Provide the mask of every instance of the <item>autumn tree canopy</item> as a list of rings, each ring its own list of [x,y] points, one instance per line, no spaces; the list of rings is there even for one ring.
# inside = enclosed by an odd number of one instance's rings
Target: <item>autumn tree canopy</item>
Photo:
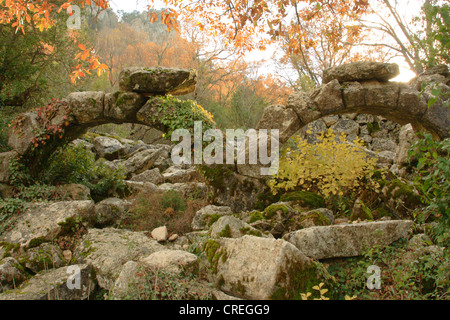
[[[321,81],[318,72],[325,68],[356,60],[383,60],[399,55],[403,57],[412,71],[419,73],[427,66],[443,63],[449,63],[450,44],[448,40],[448,32],[450,28],[449,4],[447,0],[423,0],[413,6],[417,12],[412,19],[405,19],[400,12],[408,6],[408,2],[401,0],[259,0],[252,1],[238,0],[211,1],[207,0],[190,1],[186,0],[164,0],[165,4],[171,8],[168,14],[179,14],[182,19],[195,21],[199,29],[211,35],[222,34],[228,44],[235,46],[242,53],[257,49],[264,49],[273,42],[280,42],[285,52],[284,62],[290,62],[298,74],[299,78],[308,77],[316,84]],[[381,33],[383,41],[378,41],[377,36]]]

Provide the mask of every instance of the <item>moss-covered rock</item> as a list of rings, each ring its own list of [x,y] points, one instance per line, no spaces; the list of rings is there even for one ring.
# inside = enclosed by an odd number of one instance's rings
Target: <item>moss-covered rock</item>
[[[318,226],[328,226],[334,224],[335,218],[332,211],[325,208],[322,208],[310,211],[301,213],[300,215],[296,217],[295,225],[298,229],[311,227]]]
[[[302,207],[314,209],[321,208],[325,207],[325,200],[323,197],[312,192],[304,191],[295,191],[282,195],[280,200],[284,202],[293,202],[298,205]]]
[[[64,267],[67,263],[64,258],[63,254],[60,248],[56,245],[49,243],[43,243],[38,247],[27,250],[24,254],[18,257],[19,262],[23,265],[29,270],[35,273],[38,273],[42,271],[57,268]]]
[[[261,237],[270,237],[270,235],[264,234],[250,225],[243,221],[233,216],[224,216],[219,219],[216,223],[214,223],[209,232],[210,238],[239,238],[246,235],[251,235]]]
[[[267,190],[257,195],[257,199],[256,208],[262,210],[268,206],[272,204],[280,201],[280,194],[278,194],[274,195],[270,190]]]
[[[366,220],[371,221],[375,220],[374,219],[374,217],[372,213],[372,210],[365,205],[359,198],[355,203],[352,212],[350,219],[351,222],[359,220],[364,221]]]
[[[419,194],[415,189],[413,185],[403,182],[397,179],[390,181],[384,181],[383,184],[384,186],[382,190],[381,195],[383,199],[382,205],[386,210],[391,211],[396,218],[410,218],[412,211],[423,206],[422,199]]]
[[[210,240],[204,251],[213,267],[215,283],[224,291],[241,298],[258,300],[265,299],[294,299],[296,296],[295,292],[305,292],[318,283],[318,277],[315,264],[312,260],[304,255],[292,245],[283,240],[268,239],[246,235],[238,239],[223,238],[218,240]]]
[[[125,69],[121,72],[119,82],[120,89],[124,91],[131,91],[146,94],[156,94],[163,95],[167,94],[178,95],[183,95],[194,91],[197,79],[197,74],[195,70],[191,70],[157,67],[155,68],[131,68]]]
[[[256,210],[249,213],[249,223],[253,223],[264,219],[264,216],[262,212]]]
[[[293,211],[294,210],[287,205],[288,204],[282,203],[277,203],[271,205],[264,210],[263,215],[265,219],[272,219],[277,218],[280,220],[284,220],[288,218],[289,216]]]

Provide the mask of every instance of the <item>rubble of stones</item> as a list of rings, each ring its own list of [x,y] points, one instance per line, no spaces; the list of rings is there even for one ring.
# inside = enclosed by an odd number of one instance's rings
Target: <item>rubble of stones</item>
[[[126,218],[132,203],[128,200],[115,197],[96,203],[90,199],[90,189],[80,185],[70,185],[66,188],[74,200],[47,204],[35,204],[20,216],[13,230],[0,236],[0,278],[2,291],[0,299],[90,299],[92,293],[100,288],[108,293],[109,298],[118,299],[127,295],[128,283],[139,281],[138,270],[141,265],[168,270],[176,274],[190,272],[202,277],[201,287],[213,299],[272,299],[280,289],[301,287],[293,274],[286,273],[285,270],[307,275],[314,282],[320,281],[313,261],[331,258],[360,256],[365,246],[387,245],[402,238],[409,238],[413,221],[385,219],[381,221],[353,223],[347,219],[337,219],[330,210],[309,205],[299,206],[295,200],[273,204],[262,211],[233,212],[229,206],[208,205],[197,212],[192,221],[192,233],[175,236],[165,225],[144,233],[115,228],[117,222]],[[194,166],[174,166],[170,157],[171,145],[154,145],[106,136],[96,136],[93,144],[81,139],[73,141],[74,145],[81,145],[107,160],[106,164],[112,167],[124,166],[127,176],[126,184],[130,194],[175,190],[187,195],[193,187],[207,195],[208,185],[201,181],[198,171]],[[56,239],[67,232],[64,226],[71,221],[79,221],[88,229],[72,250],[61,250]],[[68,290],[71,266],[81,271],[81,289]],[[333,242],[326,239],[340,239]]]

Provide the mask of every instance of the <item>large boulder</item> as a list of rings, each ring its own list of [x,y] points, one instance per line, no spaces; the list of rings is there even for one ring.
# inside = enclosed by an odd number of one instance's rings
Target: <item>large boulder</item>
[[[182,272],[185,272],[189,274],[193,274],[197,273],[198,269],[199,262],[197,256],[191,253],[185,251],[179,250],[162,250],[154,253],[140,260],[145,266],[157,269],[161,269],[178,274]]]
[[[120,73],[119,80],[119,85],[121,90],[134,92],[151,95],[165,95],[169,94],[174,95],[184,95],[193,92],[195,89],[197,78],[196,71],[192,70],[156,67],[158,68],[131,68],[125,69]]]
[[[279,138],[281,143],[285,142],[296,132],[301,128],[301,124],[295,111],[287,107],[280,105],[273,105],[266,107],[256,129],[279,129]]]
[[[191,228],[196,231],[201,230],[205,230],[209,228],[211,223],[215,222],[221,217],[225,215],[231,215],[232,211],[230,207],[226,206],[221,206],[209,205],[197,211],[192,221]]]
[[[316,89],[311,93],[311,98],[314,102],[317,110],[321,112],[322,116],[336,113],[343,110],[345,107],[342,95],[342,87],[338,80],[333,80],[327,83]]]
[[[105,95],[104,115],[106,119],[110,119],[117,122],[127,121],[133,121],[136,117],[137,112],[139,111],[146,102],[147,98],[137,93],[131,92],[122,92],[118,91],[120,92],[109,93]]]
[[[291,244],[285,241],[251,236],[247,235],[238,239],[223,238],[206,242],[205,250],[213,275],[213,279],[220,290],[233,296],[246,299],[257,300],[280,299],[292,299],[299,298],[300,293],[308,292],[317,280],[314,262]]]
[[[211,238],[218,238],[222,237],[231,238],[239,238],[245,235],[251,235],[261,237],[273,237],[262,233],[260,230],[256,229],[250,225],[243,221],[235,217],[230,215],[226,215],[218,219],[211,227],[209,232]]]
[[[14,229],[1,236],[0,240],[13,244],[18,244],[24,248],[28,248],[38,246],[44,242],[50,242],[65,232],[72,227],[74,223],[83,222],[90,224],[93,220],[95,216],[94,201],[67,201],[48,204],[34,204],[23,213],[16,217]]]
[[[104,112],[105,92],[94,92],[88,91],[86,92],[75,92],[68,95],[67,100],[70,107],[71,113],[79,125],[96,124],[100,124],[104,122]]]
[[[87,300],[95,288],[95,284],[91,279],[92,267],[89,265],[80,265],[65,267],[57,269],[53,269],[39,274],[24,283],[16,289],[0,294],[0,300]]]
[[[294,110],[298,117],[302,125],[310,123],[320,118],[322,113],[316,109],[316,106],[309,95],[307,93],[299,91],[300,92],[296,92],[289,96],[286,107]]]
[[[74,255],[78,260],[79,263],[87,263],[93,266],[99,286],[107,290],[112,288],[124,264],[129,261],[136,261],[143,257],[164,249],[164,247],[148,237],[143,232],[135,232],[110,228],[104,229],[90,229],[88,233],[81,240],[81,244],[77,249]]]
[[[124,147],[121,142],[116,139],[104,136],[99,136],[94,139],[94,149],[97,154],[100,158],[104,158],[110,161],[118,159],[120,155],[124,152]]]
[[[402,238],[407,238],[414,222],[407,220],[397,220],[393,221],[385,221],[340,225],[312,227],[293,232],[284,236],[283,238],[294,245],[304,254],[309,257],[317,260],[331,258],[360,256],[366,248],[371,248],[378,245],[385,246],[390,244]]]
[[[147,170],[139,174],[132,177],[130,181],[139,182],[149,182],[157,185],[163,183],[164,181],[163,175],[161,175],[160,170],[157,168],[153,168],[155,169]]]
[[[127,176],[137,175],[143,172],[152,168],[157,160],[162,156],[167,157],[169,156],[169,152],[167,147],[161,146],[154,146],[154,147],[140,151],[138,151],[130,156],[127,160],[122,163],[125,168]]]
[[[370,80],[387,81],[394,78],[400,74],[399,66],[396,64],[376,62],[366,61],[362,61],[342,65],[324,70],[323,77],[323,83],[325,84],[330,82],[333,80],[337,80],[340,82],[359,81]]]
[[[131,206],[131,202],[117,198],[108,198],[96,204],[95,209],[96,213],[95,218],[95,226],[100,227],[112,226],[113,225],[126,217],[127,213]]]
[[[200,174],[198,172],[196,168],[192,167],[193,168],[184,169],[180,168],[177,166],[173,166],[165,170],[162,175],[166,183],[182,183],[189,182],[194,180],[198,180],[200,178]]]
[[[24,281],[26,280],[26,275],[23,270],[23,269],[15,258],[9,257],[0,261],[0,292],[13,289]]]

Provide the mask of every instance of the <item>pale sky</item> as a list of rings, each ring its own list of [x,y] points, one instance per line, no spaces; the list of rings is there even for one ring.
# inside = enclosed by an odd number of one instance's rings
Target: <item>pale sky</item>
[[[141,11],[146,10],[149,3],[149,1],[147,0],[110,0],[110,4],[113,9],[117,12],[118,10],[122,10],[126,12],[131,12],[137,10],[137,11]]]

